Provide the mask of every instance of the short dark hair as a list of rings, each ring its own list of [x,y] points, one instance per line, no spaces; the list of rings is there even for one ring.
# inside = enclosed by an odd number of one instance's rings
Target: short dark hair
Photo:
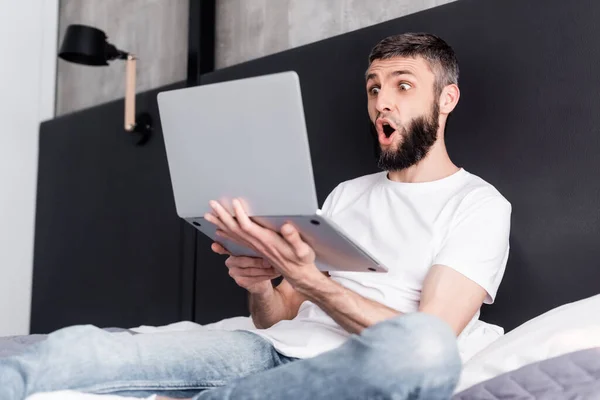
[[[429,66],[436,77],[434,88],[436,96],[440,95],[442,90],[446,85],[453,84],[458,84],[459,70],[457,59],[454,50],[443,40],[435,35],[427,33],[405,33],[387,37],[380,41],[372,50],[369,56],[369,66],[374,61],[379,59],[383,60],[395,57],[408,57],[415,58],[419,56],[423,58],[428,62]]]

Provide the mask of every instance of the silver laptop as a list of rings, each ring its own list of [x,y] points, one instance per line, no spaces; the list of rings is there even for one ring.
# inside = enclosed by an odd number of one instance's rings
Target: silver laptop
[[[251,218],[261,225],[279,231],[284,222],[290,222],[298,228],[304,240],[313,247],[317,255],[316,266],[323,271],[342,271],[387,272],[387,268],[345,234],[338,226],[322,214],[318,206],[298,75],[293,71],[163,92],[158,94],[158,104],[177,211],[178,215],[215,241],[220,243],[234,255],[259,256],[251,249],[215,236],[216,227],[202,217],[210,211],[209,200],[218,200],[232,213],[232,198],[241,198]]]

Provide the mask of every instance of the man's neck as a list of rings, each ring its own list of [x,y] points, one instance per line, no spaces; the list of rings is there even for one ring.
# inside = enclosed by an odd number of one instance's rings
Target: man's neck
[[[408,168],[397,171],[390,171],[388,174],[388,179],[398,182],[411,183],[418,183],[436,181],[447,177],[459,171],[459,169],[450,159],[443,140],[438,140],[431,148],[426,157],[418,163]]]

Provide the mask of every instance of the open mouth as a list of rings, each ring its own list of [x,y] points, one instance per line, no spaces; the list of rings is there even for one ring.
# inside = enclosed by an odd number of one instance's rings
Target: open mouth
[[[378,139],[381,145],[389,145],[393,142],[393,138],[394,134],[397,130],[394,121],[387,118],[381,117],[383,118],[378,118],[375,124],[376,126],[377,132],[379,139]]]
[[[383,128],[383,132],[388,139],[395,131],[395,129],[390,125],[386,123],[384,123],[382,127]]]

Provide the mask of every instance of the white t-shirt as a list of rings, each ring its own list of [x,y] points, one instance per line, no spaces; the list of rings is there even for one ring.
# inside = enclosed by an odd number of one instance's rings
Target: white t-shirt
[[[492,304],[504,272],[508,256],[511,205],[494,187],[480,178],[462,169],[447,178],[425,183],[400,183],[389,180],[385,172],[368,175],[342,183],[327,197],[322,212],[337,224],[353,239],[370,252],[389,269],[389,273],[367,272],[330,272],[331,278],[345,287],[361,295],[404,313],[418,311],[422,285],[431,266],[439,264],[453,268],[481,286],[487,291],[486,303]],[[281,321],[267,329],[252,330],[271,341],[278,352],[291,357],[308,358],[338,347],[348,338],[349,334],[313,302],[305,301],[294,319]],[[457,339],[463,361],[503,334],[502,328],[480,322],[478,313]]]

